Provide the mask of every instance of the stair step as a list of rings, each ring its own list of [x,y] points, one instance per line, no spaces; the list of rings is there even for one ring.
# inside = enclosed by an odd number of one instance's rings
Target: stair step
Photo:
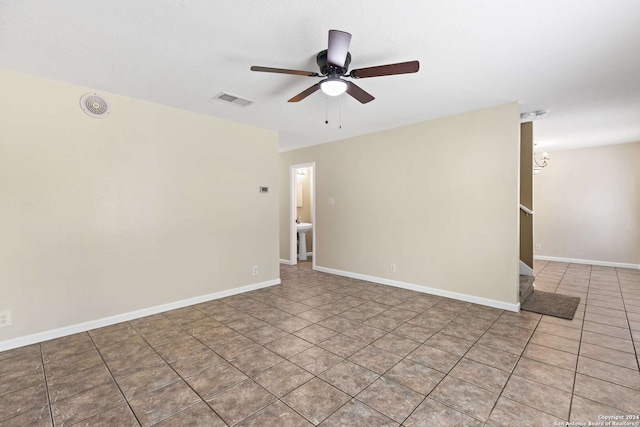
[[[525,300],[533,293],[534,289],[534,276],[520,275],[520,283],[519,288],[520,304],[524,303]]]

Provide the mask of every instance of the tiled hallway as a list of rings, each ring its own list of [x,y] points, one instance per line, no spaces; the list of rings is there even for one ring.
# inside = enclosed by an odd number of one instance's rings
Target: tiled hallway
[[[89,426],[308,426],[312,425],[333,426],[553,426],[555,421],[598,421],[598,416],[640,414],[640,379],[637,350],[640,346],[640,271],[581,265],[539,262],[535,265],[536,289],[580,296],[582,300],[573,322],[524,312],[517,314],[458,301],[311,271],[309,262],[281,269],[282,285],[160,314],[6,352],[0,353],[0,426],[78,425]]]

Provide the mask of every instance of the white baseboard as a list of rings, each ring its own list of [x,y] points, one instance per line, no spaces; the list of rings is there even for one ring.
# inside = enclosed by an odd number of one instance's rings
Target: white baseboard
[[[487,306],[515,312],[520,312],[520,304],[508,303],[496,300],[439,289],[388,279],[371,276],[319,266],[315,266],[314,270],[327,273],[371,282],[434,295],[440,296]]]
[[[280,278],[267,281],[244,286],[201,296],[186,299],[126,313],[116,315],[46,331],[3,341],[0,341],[0,352],[69,335],[107,326],[167,311],[222,298],[246,292],[280,284]]]
[[[284,259],[280,259],[280,264],[290,265],[294,265],[293,264],[290,260]],[[307,256],[309,257],[313,257],[313,252],[307,252]]]
[[[560,262],[566,263],[585,264],[600,266],[611,267],[623,268],[634,269],[640,270],[640,264],[636,264],[615,262],[593,260],[589,260],[569,258],[546,256],[541,255],[537,255],[533,258],[537,260]]]

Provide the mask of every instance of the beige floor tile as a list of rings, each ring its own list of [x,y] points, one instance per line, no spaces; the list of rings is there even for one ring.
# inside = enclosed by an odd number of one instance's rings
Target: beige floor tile
[[[318,346],[342,357],[347,358],[368,345],[366,343],[356,339],[339,334],[338,334],[318,344]]]
[[[128,404],[123,404],[90,417],[74,425],[74,426],[79,427],[104,426],[133,427],[137,427],[140,425],[130,408]],[[158,423],[156,426],[160,426]],[[213,427],[217,427],[214,424]]]
[[[105,361],[107,362],[133,354],[141,351],[150,348],[149,344],[141,337],[137,336],[115,344],[109,345],[100,349],[100,354]],[[157,348],[163,349],[164,345]],[[171,345],[173,343],[167,343],[167,345]]]
[[[418,347],[421,343],[390,333],[385,335],[372,343],[371,345],[399,356],[404,357],[410,353]]]
[[[9,393],[0,396],[0,422],[30,412],[34,410],[38,410],[48,405],[47,394],[45,384],[40,384]]]
[[[571,393],[560,390],[553,387],[524,378],[518,376],[514,374],[510,378],[502,394],[505,397],[520,403],[526,405],[555,416],[562,419],[568,419],[571,399]]]
[[[640,402],[640,391],[621,386],[605,381],[577,373],[574,391],[574,395],[580,396],[620,410],[632,413],[637,412],[638,406],[638,402]]]
[[[115,383],[112,381],[103,385],[74,395],[66,399],[61,400],[51,405],[54,422],[57,425],[70,425],[83,420],[120,405],[125,402],[125,400]]]
[[[582,356],[597,360],[606,362],[631,369],[637,369],[638,365],[635,357],[632,353],[623,352],[609,348],[582,342],[580,349],[580,356]]]
[[[314,344],[318,344],[332,337],[337,334],[337,332],[319,325],[315,324],[297,331],[293,334],[301,338]]]
[[[633,342],[630,340],[614,337],[592,332],[587,331],[583,331],[582,338],[582,342],[600,346],[612,349],[629,353],[635,353]]]
[[[214,411],[204,402],[200,402],[171,416],[156,424],[152,427],[192,426],[223,427],[227,426]],[[120,423],[115,422],[104,424],[107,425],[120,426]]]
[[[275,401],[275,402],[257,412],[238,424],[237,427],[264,427],[268,426],[289,427],[311,427],[313,425],[300,415],[280,401]],[[209,425],[203,423],[202,425]]]
[[[362,324],[361,325],[353,328],[348,329],[341,333],[344,335],[369,343],[370,343],[385,335],[387,333],[380,329]]]
[[[334,427],[357,426],[397,427],[399,424],[371,408],[356,400],[352,399],[319,425],[322,427]]]
[[[294,390],[282,398],[283,402],[303,416],[312,423],[316,425],[321,422],[350,400],[350,396],[318,378],[315,378]]]
[[[509,373],[469,359],[463,358],[458,363],[450,372],[449,375],[493,392],[500,393],[507,382],[509,377]]]
[[[224,362],[224,359],[208,348],[204,347],[177,359],[170,363],[170,364],[174,370],[183,377],[190,377],[216,364]]]
[[[343,361],[323,372],[319,377],[323,380],[351,396],[355,396],[367,387],[380,376],[374,372],[348,361]]]
[[[259,347],[254,350],[248,351],[231,360],[230,363],[246,375],[253,376],[266,369],[274,365],[283,361],[284,359],[271,351],[263,347]]]
[[[624,305],[617,305],[619,308],[616,309],[594,306],[587,304],[585,314],[593,314],[613,317],[615,318],[624,319],[628,318],[624,310]]]
[[[210,345],[211,349],[226,360],[230,360],[238,356],[243,353],[259,348],[259,345],[244,336],[237,336],[226,340],[216,342]]]
[[[523,338],[513,338],[493,332],[491,329],[478,340],[478,343],[488,347],[518,355],[522,353],[527,344],[529,338],[521,339]]]
[[[176,372],[168,365],[161,365],[153,366],[147,369],[139,371],[129,376],[118,378],[117,383],[124,396],[129,400],[153,391],[179,380],[180,378]],[[106,378],[110,379],[110,374]]]
[[[611,326],[599,323],[587,321],[585,320],[583,327],[584,330],[601,334],[614,337],[630,340],[631,338],[631,334],[628,327],[619,328],[621,327]]]
[[[461,358],[462,356],[451,353],[426,345],[422,345],[408,356],[407,359],[412,361],[445,373],[449,372]]]
[[[389,332],[402,325],[404,321],[385,316],[386,311],[381,314],[371,318],[364,322],[365,325],[374,327],[380,329],[384,331]]]
[[[564,391],[572,392],[574,380],[575,372],[571,370],[564,369],[524,357],[519,360],[514,372],[515,375],[557,388]]]
[[[627,319],[622,319],[603,315],[599,315],[588,313],[586,313],[584,319],[586,321],[588,321],[607,325],[622,328],[628,327]]]
[[[456,379],[451,376],[447,376],[428,397],[442,403],[481,421],[486,421],[498,398],[499,394],[487,390],[466,382]]]
[[[82,353],[70,355],[63,358],[57,358],[49,361],[45,360],[44,366],[47,379],[59,378],[87,369],[104,364],[103,359],[97,350],[93,349]],[[142,363],[142,359],[146,359],[148,355],[155,357],[158,362],[162,360],[150,348],[146,348],[146,353],[144,350],[129,356],[125,359],[118,359],[119,363],[115,363],[116,368],[121,365],[127,364],[131,365],[131,361],[138,361]],[[16,365],[16,363],[10,363],[6,369],[12,368],[12,371],[25,370],[11,365]],[[29,362],[34,368],[38,365]]]
[[[575,316],[573,320],[570,320],[544,315],[541,320],[540,323],[550,324],[562,326],[569,327],[576,329],[582,329],[583,322],[582,318],[576,318]]]
[[[172,362],[178,359],[186,356],[198,350],[202,350],[206,349],[206,346],[196,339],[192,337],[187,337],[187,338],[166,344],[155,348],[159,355],[167,362]]]
[[[235,384],[245,380],[248,377],[227,362],[222,362],[204,370],[191,377],[186,378],[187,383],[204,399],[210,398],[221,391]]]
[[[536,328],[536,332],[540,332],[565,338],[573,340],[579,340],[580,338],[581,332],[575,328],[573,328],[566,326],[554,325],[546,323],[542,323]]]
[[[511,372],[515,366],[520,356],[499,350],[480,344],[475,344],[464,357],[502,370],[507,372]]]
[[[439,329],[434,327],[428,328],[423,327],[411,324],[412,323],[405,323],[393,331],[394,334],[400,336],[411,339],[415,341],[423,343],[429,338],[439,331]]]
[[[42,364],[35,364],[30,366],[24,371],[12,371],[0,376],[0,396],[27,388],[34,386],[45,384],[44,369]],[[103,365],[99,365],[86,371],[94,371],[92,377],[93,382],[100,381],[96,378],[96,374],[101,374],[97,371],[105,372],[107,368]],[[61,378],[70,378],[72,382],[83,377],[81,373],[77,372]],[[55,396],[60,393],[50,393],[50,395]],[[106,371],[108,380],[110,376]],[[51,388],[51,383],[48,387]]]
[[[281,338],[279,338],[266,344],[265,347],[279,355],[285,358],[291,357],[313,346],[313,344],[293,335],[289,334]]]
[[[312,379],[315,376],[289,361],[284,361],[256,375],[253,379],[277,397],[281,397]]]
[[[319,347],[314,346],[290,358],[289,360],[302,368],[315,375],[318,375],[325,371],[336,364],[344,360],[343,358]]]
[[[401,424],[421,402],[425,396],[409,388],[383,377],[373,383],[357,396],[357,399],[365,404]]]
[[[527,345],[527,346],[522,356],[535,360],[562,368],[564,369],[575,370],[577,362],[577,355],[531,343]]]
[[[607,381],[620,385],[638,390],[640,390],[640,372],[636,369],[630,369],[616,365],[580,356],[578,362],[578,367],[577,372],[581,374]]]
[[[270,325],[268,325],[263,327],[249,332],[244,334],[248,338],[252,340],[261,345],[264,345],[277,339],[289,334],[285,331]]]
[[[349,357],[349,360],[381,375],[391,368],[400,361],[402,357],[372,346],[367,346]]]
[[[531,329],[526,328],[522,328],[515,326],[510,325],[496,322],[489,330],[489,332],[516,340],[528,340],[533,332]]]
[[[445,374],[420,364],[405,359],[401,361],[385,374],[384,378],[392,380],[424,395],[428,395],[437,385],[443,379]]]
[[[230,426],[234,425],[261,409],[269,405],[275,401],[277,398],[251,379],[248,379],[231,387],[207,400],[210,407]]]
[[[530,341],[532,343],[548,347],[570,353],[578,354],[579,349],[580,345],[580,341],[566,338],[560,336],[548,334],[540,331],[536,331],[533,335]]]
[[[536,427],[541,426],[554,426],[563,424],[555,424],[565,422],[566,420],[554,416],[519,403],[502,396],[498,401],[490,416],[487,425],[492,427],[495,426],[503,427],[524,426]]]
[[[422,402],[405,422],[402,426],[411,427],[438,426],[480,427],[484,426],[482,422],[477,420],[429,398]]]
[[[587,424],[591,422],[593,426],[602,421],[599,417],[606,414],[616,414],[620,412],[620,410],[612,408],[597,402],[575,395],[573,397],[571,408],[570,421],[577,422],[581,422]]]
[[[457,336],[448,335],[444,332],[446,328],[443,331],[434,335],[425,342],[426,345],[460,356],[464,355],[473,345],[474,341],[461,338]]]

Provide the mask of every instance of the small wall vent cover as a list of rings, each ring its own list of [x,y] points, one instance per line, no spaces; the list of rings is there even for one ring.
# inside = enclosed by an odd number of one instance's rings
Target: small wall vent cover
[[[213,99],[227,103],[243,107],[249,106],[255,102],[253,101],[223,92],[220,92],[211,99]]]
[[[91,117],[100,119],[109,116],[109,105],[107,101],[103,98],[94,93],[88,93],[83,95],[80,99],[80,105],[82,109],[85,113]]]

